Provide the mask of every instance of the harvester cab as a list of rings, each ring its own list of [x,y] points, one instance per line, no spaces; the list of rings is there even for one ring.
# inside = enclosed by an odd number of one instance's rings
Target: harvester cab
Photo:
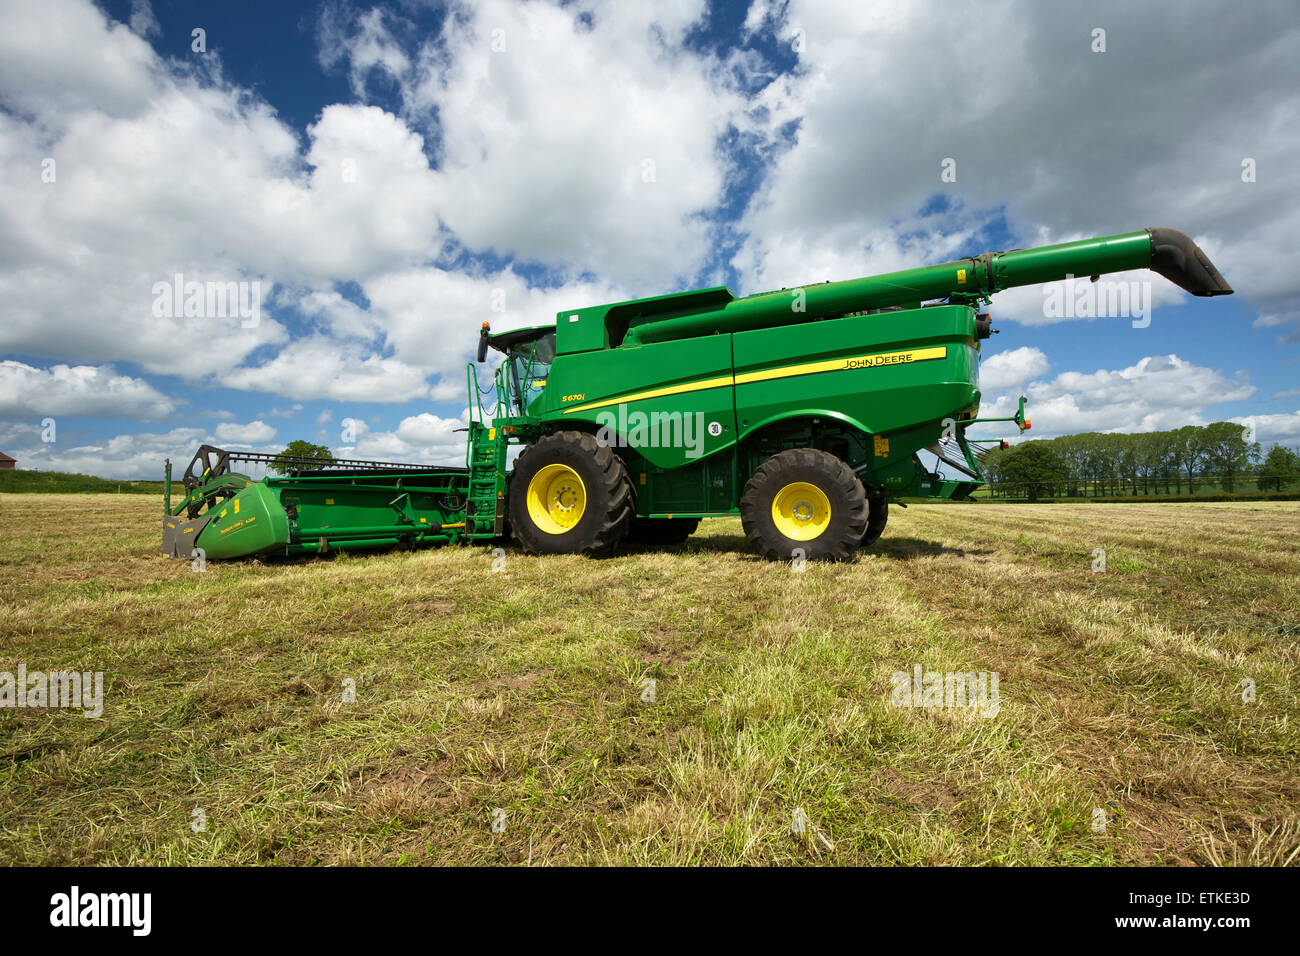
[[[488,346],[505,354],[505,376],[509,408],[522,416],[545,387],[548,373],[555,358],[556,331],[554,324],[543,325],[492,334],[489,325],[484,323],[484,339]],[[477,361],[485,361],[487,352],[483,352]]]
[[[685,541],[704,516],[738,516],[751,546],[766,558],[842,559],[875,542],[886,526],[889,504],[904,499],[967,499],[984,481],[983,448],[1002,439],[968,439],[967,430],[981,423],[1028,430],[1023,397],[1014,415],[980,418],[979,369],[982,343],[996,332],[984,307],[1000,289],[1149,267],[1198,297],[1230,294],[1232,290],[1192,239],[1171,229],[1147,230],[1032,249],[993,252],[924,268],[739,297],[723,286],[564,311],[551,323],[496,333],[484,322],[476,354],[480,364],[492,348],[504,355],[481,390],[477,362],[467,367],[470,410],[465,467],[380,465],[372,462],[280,463],[281,476],[254,480],[231,470],[231,463],[258,457],[208,448],[197,474],[186,474],[184,500],[174,509],[168,497],[163,550],[181,557],[190,543],[216,556],[494,540],[508,533],[528,553],[608,555],[628,540],[660,544]],[[511,445],[520,451],[511,471],[507,467]],[[934,456],[935,470],[923,464],[922,451]]]

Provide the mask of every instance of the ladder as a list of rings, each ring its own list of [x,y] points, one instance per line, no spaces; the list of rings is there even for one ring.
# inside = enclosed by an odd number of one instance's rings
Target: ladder
[[[481,422],[471,422],[469,428],[469,489],[466,510],[465,535],[472,539],[486,539],[500,536],[504,529],[505,505],[505,471],[507,443],[499,428],[486,426]]]
[[[466,506],[465,537],[472,539],[490,539],[502,535],[504,531],[506,482],[505,475],[508,444],[503,429],[486,424],[481,391],[478,386],[476,366],[471,362],[466,368],[471,401],[467,441],[467,465],[469,473],[469,488]],[[495,411],[505,408],[502,378],[499,368],[494,376]]]

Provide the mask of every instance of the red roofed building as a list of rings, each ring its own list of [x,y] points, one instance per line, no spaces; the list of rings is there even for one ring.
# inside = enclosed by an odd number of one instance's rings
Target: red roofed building
[[[2,452],[0,452],[0,470],[16,470],[16,459],[13,458]]]

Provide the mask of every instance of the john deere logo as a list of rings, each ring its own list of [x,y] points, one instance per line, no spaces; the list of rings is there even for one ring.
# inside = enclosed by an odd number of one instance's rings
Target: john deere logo
[[[844,369],[871,368],[886,365],[911,363],[916,360],[914,353],[910,352],[869,356],[847,359]]]

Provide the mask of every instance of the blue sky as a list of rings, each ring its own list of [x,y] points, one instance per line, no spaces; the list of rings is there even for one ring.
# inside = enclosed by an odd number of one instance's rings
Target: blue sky
[[[1129,317],[1049,320],[1042,288],[999,295],[991,308],[1001,332],[985,348],[986,415],[1028,393],[1037,436],[1092,429],[1133,431],[1226,419],[1252,424],[1261,440],[1300,444],[1300,332],[1293,253],[1299,239],[1300,39],[1288,3],[1051,6],[1006,0],[973,19],[964,5],[675,0],[655,5],[579,2],[219,4],[13,0],[0,13],[0,150],[10,171],[0,190],[0,446],[26,466],[153,478],[165,456],[185,460],[200,441],[274,451],[296,437],[322,441],[343,454],[406,461],[455,460],[465,399],[462,373],[483,318],[500,327],[544,322],[560,309],[723,282],[739,293],[886,271],[995,250],[1165,225],[1194,235],[1239,294],[1196,300],[1146,272],[1154,302],[1149,326],[1136,329]],[[259,284],[258,321],[158,313],[155,286],[177,274],[203,282]],[[940,180],[943,160],[956,160],[956,182]],[[56,440],[42,441],[42,421],[54,419]]]

